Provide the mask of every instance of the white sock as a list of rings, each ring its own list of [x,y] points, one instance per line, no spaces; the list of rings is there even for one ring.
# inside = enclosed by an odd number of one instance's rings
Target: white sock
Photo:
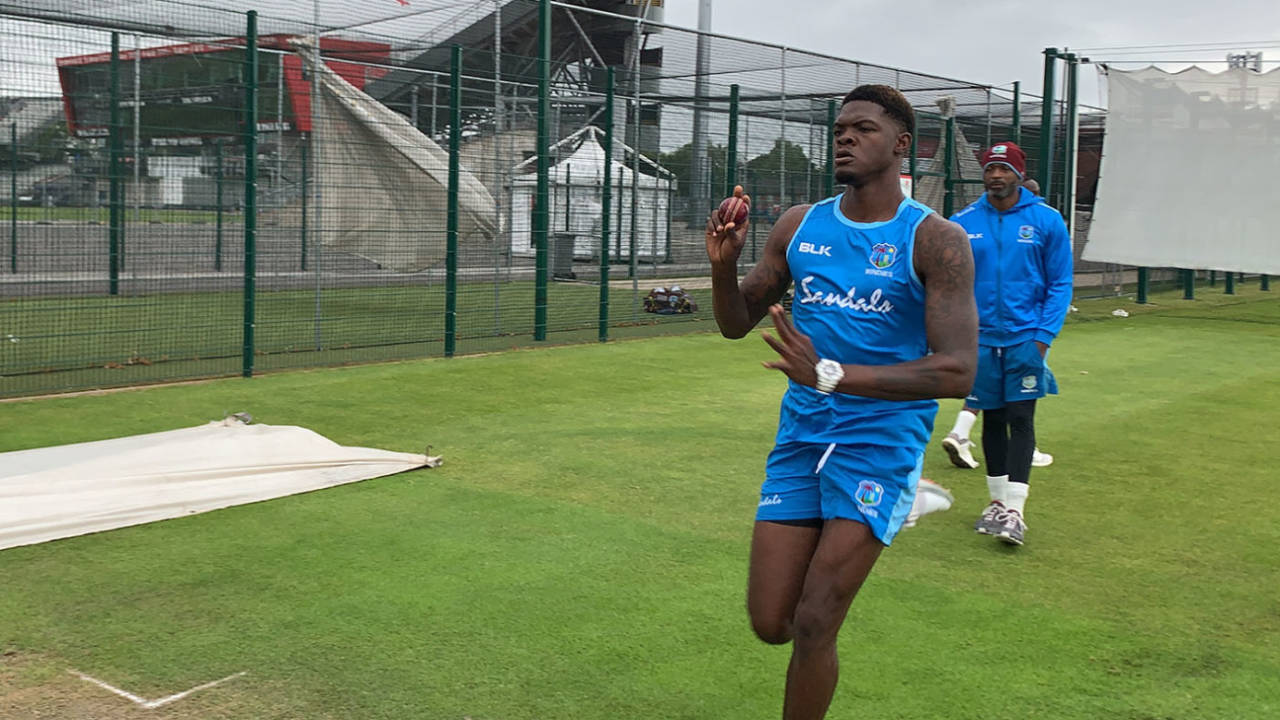
[[[1008,475],[1000,476],[987,476],[986,478],[989,490],[991,501],[1006,504],[1007,487],[1011,484],[1008,481]]]
[[[958,415],[951,433],[956,435],[963,439],[968,439],[972,428],[978,416],[974,413],[967,410],[962,410]]]
[[[1005,504],[1008,509],[1015,510],[1021,515],[1025,515],[1024,508],[1030,486],[1026,483],[1009,482],[1007,483]]]

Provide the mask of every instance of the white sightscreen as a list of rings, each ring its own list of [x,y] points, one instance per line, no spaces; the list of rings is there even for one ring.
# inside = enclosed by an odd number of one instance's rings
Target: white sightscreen
[[[1107,70],[1108,120],[1095,210],[1083,259],[1144,266],[1160,266],[1280,274],[1280,125],[1280,69],[1261,74],[1240,68],[1213,74],[1197,67],[1175,73],[1150,68],[1131,72]]]

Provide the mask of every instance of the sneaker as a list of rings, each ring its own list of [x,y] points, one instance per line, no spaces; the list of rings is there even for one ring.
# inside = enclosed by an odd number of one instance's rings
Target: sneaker
[[[979,462],[974,459],[972,453],[973,442],[967,438],[962,438],[955,433],[949,433],[941,442],[943,448],[947,453],[952,464],[959,468],[972,469],[979,467]]]
[[[1000,501],[992,501],[987,507],[974,525],[974,529],[977,533],[985,535],[993,535],[998,533],[1003,527],[1003,517],[1006,511],[1005,507]]]
[[[912,508],[904,523],[904,527],[914,527],[918,519],[924,515],[949,509],[954,502],[954,497],[947,489],[929,479],[921,478],[918,482],[916,494]]]
[[[1032,467],[1046,467],[1052,464],[1055,458],[1050,454],[1042,453],[1037,447],[1034,451],[1032,461]]]
[[[1024,534],[1027,527],[1019,511],[1009,509],[1001,517],[1002,523],[995,535],[1000,540],[1008,544],[1021,546],[1024,541]]]

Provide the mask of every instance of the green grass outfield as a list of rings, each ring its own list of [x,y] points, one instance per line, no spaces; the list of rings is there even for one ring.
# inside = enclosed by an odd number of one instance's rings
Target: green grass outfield
[[[0,717],[567,720],[743,719],[778,717],[788,649],[766,646],[752,637],[743,608],[747,545],[763,464],[774,427],[783,378],[759,366],[771,353],[756,335],[738,342],[694,334],[637,341],[288,373],[106,394],[0,403],[0,449],[10,450],[177,428],[246,410],[263,423],[304,425],[345,444],[442,453],[444,467],[283,499],[0,553]],[[841,637],[842,675],[830,718],[1118,720],[1265,719],[1280,717],[1280,517],[1274,437],[1280,421],[1280,303],[1250,289],[1237,298],[1142,308],[1124,320],[1110,316],[1118,301],[1083,302],[1051,356],[1064,393],[1042,404],[1039,442],[1058,462],[1034,471],[1027,546],[1014,550],[970,530],[986,499],[981,471],[956,471],[932,445],[925,473],[957,493],[956,507],[904,532],[882,559],[855,603]],[[246,675],[158,710],[143,711],[66,673],[70,667],[151,699],[244,670]],[[958,403],[945,402],[935,436],[947,432]]]

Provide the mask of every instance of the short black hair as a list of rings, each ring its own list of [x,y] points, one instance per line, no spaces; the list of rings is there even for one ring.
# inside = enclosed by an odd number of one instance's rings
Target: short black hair
[[[915,118],[914,111],[909,102],[901,92],[890,86],[878,84],[867,84],[856,87],[843,98],[842,105],[855,101],[865,101],[874,103],[880,106],[887,115],[899,123],[904,131],[913,135],[915,131]]]

